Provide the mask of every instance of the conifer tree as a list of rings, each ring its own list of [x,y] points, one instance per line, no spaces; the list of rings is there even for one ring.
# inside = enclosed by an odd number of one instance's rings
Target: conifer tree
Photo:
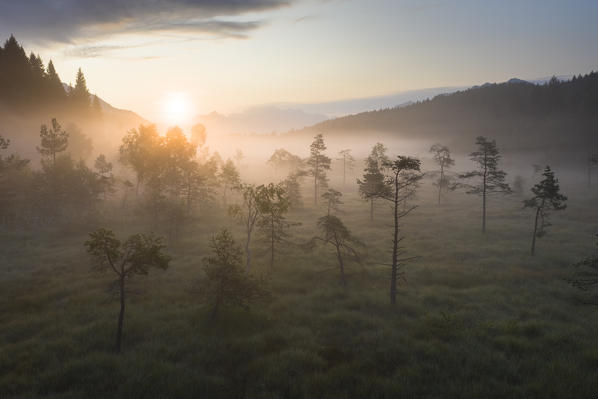
[[[535,210],[534,228],[533,233],[531,247],[531,254],[533,257],[535,253],[536,237],[541,238],[546,232],[546,227],[550,226],[548,219],[550,210],[558,211],[566,209],[566,205],[567,197],[561,194],[558,179],[556,179],[553,172],[549,166],[546,166],[543,175],[544,178],[531,189],[534,196],[524,201],[524,208],[531,208]]]
[[[321,188],[327,186],[327,180],[326,171],[331,169],[331,159],[323,153],[327,149],[322,134],[319,134],[315,136],[313,141],[310,146],[310,156],[307,161],[310,168],[309,173],[314,179],[314,205],[318,204],[319,193]]]
[[[489,195],[496,194],[511,194],[510,186],[505,182],[506,172],[498,168],[498,164],[501,158],[495,140],[489,140],[483,136],[478,136],[476,142],[478,149],[470,154],[470,158],[477,166],[477,170],[462,174],[460,177],[464,179],[477,178],[481,180],[475,185],[468,185],[468,193],[482,196],[482,232],[486,233],[486,221],[487,199]]]
[[[78,109],[82,111],[86,111],[90,106],[90,99],[91,97],[86,84],[86,79],[80,67],[77,73],[75,86],[69,93],[70,98],[74,106]]]
[[[264,282],[251,275],[242,268],[242,250],[235,242],[230,232],[224,229],[213,237],[211,241],[212,255],[203,259],[203,265],[206,277],[204,281],[201,281],[198,290],[200,298],[210,306],[210,321],[216,320],[223,306],[236,306],[248,309],[250,304],[260,300],[268,299],[270,294],[264,287]]]
[[[455,164],[455,162],[451,157],[449,148],[440,144],[434,144],[430,149],[430,153],[432,153],[434,161],[441,168],[438,172],[438,180],[434,183],[438,188],[438,204],[440,204],[443,191],[451,190],[455,187],[452,183],[449,175],[447,175],[447,170]]]
[[[360,240],[356,238],[338,217],[334,215],[327,215],[318,219],[317,226],[323,236],[313,238],[308,245],[313,247],[318,241],[322,242],[335,248],[336,257],[338,262],[342,286],[346,287],[347,283],[346,276],[346,267],[345,263],[347,255],[351,257],[357,262],[361,264],[361,260],[356,248],[363,245]]]
[[[239,187],[240,181],[240,175],[238,170],[234,163],[231,159],[227,159],[227,160],[222,166],[220,174],[218,176],[223,188],[223,202],[226,206],[227,202],[227,192],[231,191]]]
[[[60,152],[65,151],[68,145],[68,140],[69,134],[65,131],[62,128],[55,118],[53,118],[50,128],[45,124],[42,124],[40,130],[41,147],[37,147],[38,152],[44,157],[49,157],[52,161],[52,167],[54,167],[56,163],[56,155]]]
[[[371,153],[365,161],[366,165],[364,171],[363,180],[357,180],[360,196],[365,200],[370,202],[370,220],[374,221],[374,202],[376,198],[387,196],[390,192],[388,187],[385,183],[384,166],[389,161],[386,155],[386,148],[382,143],[377,143],[372,149]]]
[[[276,246],[285,240],[287,236],[287,230],[291,225],[286,219],[286,214],[289,208],[289,200],[287,193],[283,184],[275,184],[271,183],[260,190],[257,200],[259,209],[258,227],[268,242],[270,253],[270,270],[274,268]]]
[[[342,205],[343,203],[340,198],[342,197],[342,193],[334,189],[330,188],[323,194],[322,193],[322,198],[326,201],[327,207],[327,215],[330,216],[332,212],[339,212],[339,205]]]
[[[348,171],[352,171],[354,167],[355,161],[354,157],[351,154],[351,150],[349,149],[344,149],[339,152],[340,157],[339,160],[341,160],[343,165],[343,186],[347,185],[346,184],[346,176]]]
[[[56,71],[52,60],[50,60],[47,67],[46,82],[49,100],[55,102],[62,103],[66,97],[66,93],[63,86],[59,76]]]
[[[385,166],[389,171],[390,174],[386,181],[387,187],[390,188],[379,197],[391,202],[393,210],[393,244],[391,269],[390,292],[390,304],[396,304],[398,278],[403,277],[401,266],[412,258],[398,258],[406,252],[399,246],[404,237],[399,237],[399,223],[400,219],[408,215],[417,206],[411,206],[410,208],[399,210],[399,205],[414,194],[419,181],[422,177],[420,170],[421,161],[418,159],[406,156],[398,156],[396,160],[392,161],[386,161]]]

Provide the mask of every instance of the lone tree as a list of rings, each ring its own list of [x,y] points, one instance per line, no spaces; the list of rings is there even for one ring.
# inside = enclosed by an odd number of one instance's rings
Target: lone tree
[[[310,156],[307,161],[308,166],[310,167],[309,174],[314,177],[314,205],[318,204],[319,193],[321,187],[326,187],[327,183],[326,170],[330,170],[331,166],[331,159],[323,153],[327,149],[322,134],[318,134],[310,146]]]
[[[278,174],[278,170],[282,169],[286,169],[290,174],[294,173],[303,166],[303,160],[298,156],[293,154],[286,150],[281,148],[282,149],[276,149],[272,155],[266,163],[274,168],[274,172],[276,177]]]
[[[339,205],[342,205],[343,203],[340,198],[342,197],[342,193],[334,189],[330,188],[323,194],[322,193],[322,198],[326,201],[327,205],[327,214],[329,217],[332,211],[337,212],[339,211]]]
[[[52,159],[52,167],[54,167],[56,163],[56,155],[61,152],[65,151],[68,145],[68,140],[69,134],[63,130],[61,126],[55,118],[52,118],[50,129],[46,124],[42,124],[40,130],[41,147],[37,147],[38,152],[44,157],[48,157]]]
[[[226,206],[227,200],[227,192],[233,190],[239,186],[240,182],[240,176],[238,171],[233,161],[227,158],[227,161],[222,165],[220,174],[218,176],[223,188],[223,202]]]
[[[113,166],[111,162],[108,162],[104,154],[100,154],[95,161],[94,166],[99,176],[99,181],[104,200],[108,194],[112,194],[114,191],[114,186],[115,180],[112,172]]]
[[[440,204],[443,191],[453,190],[455,188],[455,184],[451,181],[451,177],[447,175],[446,170],[451,168],[456,163],[451,157],[449,148],[437,143],[430,147],[429,152],[433,154],[433,158],[435,162],[439,167],[438,176],[438,180],[434,183],[438,188],[438,204]]]
[[[262,188],[259,192],[257,203],[259,210],[258,227],[267,239],[270,248],[270,269],[274,269],[274,262],[276,245],[284,241],[287,236],[286,230],[291,224],[287,222],[285,216],[289,209],[290,202],[283,184],[270,184]]]
[[[403,273],[400,269],[406,262],[415,258],[398,258],[405,253],[405,249],[399,246],[404,237],[399,237],[399,221],[418,206],[413,206],[399,210],[399,205],[413,195],[422,177],[420,170],[421,161],[418,159],[406,156],[398,156],[396,160],[392,161],[386,161],[385,166],[390,170],[390,177],[387,178],[386,183],[390,189],[390,193],[384,191],[380,197],[391,202],[393,210],[393,244],[391,270],[390,293],[390,304],[396,304],[397,284],[399,278],[403,277]]]
[[[531,189],[534,196],[524,201],[524,208],[530,208],[535,209],[535,217],[533,234],[531,248],[531,255],[534,256],[535,252],[536,237],[541,238],[546,232],[546,227],[551,226],[548,221],[549,211],[552,210],[556,211],[566,209],[566,205],[567,197],[561,194],[558,182],[549,166],[546,167],[543,173],[544,178]]]
[[[263,282],[248,274],[242,267],[242,250],[235,242],[230,232],[224,229],[213,237],[211,241],[212,255],[203,259],[203,265],[206,277],[205,281],[201,283],[199,292],[202,299],[210,304],[210,320],[216,320],[222,306],[236,306],[248,309],[250,304],[256,301],[269,298],[269,293],[263,288]]]
[[[229,214],[241,222],[244,228],[246,236],[245,244],[246,266],[246,271],[249,272],[251,263],[251,247],[250,247],[253,230],[260,215],[260,203],[259,198],[264,187],[263,185],[257,187],[251,184],[242,184],[239,186],[243,197],[243,206],[233,205],[229,207]]]
[[[478,150],[471,153],[470,158],[478,165],[478,170],[472,171],[463,174],[459,176],[464,179],[477,178],[481,179],[476,185],[469,185],[468,194],[475,194],[482,196],[482,232],[486,233],[486,219],[487,197],[492,194],[510,194],[511,190],[509,186],[505,181],[506,173],[498,168],[498,163],[501,157],[497,148],[495,140],[491,141],[484,137],[478,136],[475,143],[478,145]]]
[[[110,271],[116,275],[115,283],[117,287],[120,301],[120,311],[118,319],[115,348],[118,353],[122,351],[122,336],[125,308],[126,282],[136,275],[147,275],[152,267],[165,270],[169,265],[170,257],[163,253],[163,246],[160,238],[151,235],[141,234],[132,235],[123,243],[117,239],[112,231],[102,228],[90,234],[90,239],[83,244],[87,247],[87,251],[95,261],[96,270],[101,272]]]
[[[342,286],[346,287],[345,261],[344,257],[349,256],[359,263],[361,263],[360,257],[355,247],[364,245],[358,239],[353,236],[349,230],[337,216],[331,215],[327,215],[318,219],[317,225],[322,234],[322,237],[315,237],[309,244],[314,245],[316,241],[320,241],[326,244],[334,246],[338,262]]]
[[[389,187],[385,184],[384,166],[390,161],[386,155],[386,148],[382,143],[377,143],[372,149],[372,150],[365,162],[366,166],[364,170],[363,180],[357,180],[361,197],[365,200],[370,202],[370,220],[373,221],[374,217],[374,203],[375,199],[389,195],[390,191]]]
[[[343,186],[346,186],[346,177],[347,171],[352,171],[354,167],[355,163],[355,159],[354,158],[351,154],[351,150],[349,149],[344,149],[339,152],[340,158],[337,158],[342,161],[343,165]]]

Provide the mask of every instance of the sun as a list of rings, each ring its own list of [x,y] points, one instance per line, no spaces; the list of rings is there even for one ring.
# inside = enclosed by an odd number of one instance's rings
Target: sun
[[[162,103],[163,120],[170,125],[186,125],[191,123],[192,103],[187,94],[182,92],[173,92],[166,95]]]

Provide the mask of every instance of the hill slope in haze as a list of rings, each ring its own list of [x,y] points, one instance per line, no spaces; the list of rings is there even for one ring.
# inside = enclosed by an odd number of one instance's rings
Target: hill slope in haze
[[[127,130],[147,121],[133,112],[115,108],[95,95],[89,93],[83,72],[79,70],[74,87],[67,86],[62,82],[51,61],[45,64],[39,56],[32,53],[28,56],[23,48],[12,35],[0,48],[0,135],[11,140],[11,148],[29,158],[36,158],[35,146],[39,139],[40,125],[49,123],[55,117],[71,136],[70,145],[76,158],[86,158],[94,153],[110,151],[115,147]],[[78,142],[86,148],[79,148],[84,151],[75,151]]]
[[[439,140],[460,149],[470,149],[473,137],[483,135],[495,138],[503,147],[518,150],[552,147],[580,149],[598,143],[598,73],[593,72],[564,82],[555,78],[542,85],[513,80],[500,84],[489,84],[450,94],[437,96],[432,99],[406,106],[361,113],[325,121],[297,133],[323,133],[328,136],[357,134],[362,135],[366,132],[373,135],[383,133],[406,139]]]

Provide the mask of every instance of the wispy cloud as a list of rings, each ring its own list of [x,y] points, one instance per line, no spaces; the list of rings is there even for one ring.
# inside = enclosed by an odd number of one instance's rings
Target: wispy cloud
[[[44,42],[75,43],[86,40],[110,37],[127,33],[138,33],[167,32],[221,38],[246,38],[250,32],[264,25],[264,20],[246,21],[239,17],[249,13],[257,13],[290,5],[294,0],[11,0],[2,0],[0,4],[0,33],[5,34],[13,33],[19,37],[33,41]],[[104,46],[86,48],[88,57],[110,49]]]

